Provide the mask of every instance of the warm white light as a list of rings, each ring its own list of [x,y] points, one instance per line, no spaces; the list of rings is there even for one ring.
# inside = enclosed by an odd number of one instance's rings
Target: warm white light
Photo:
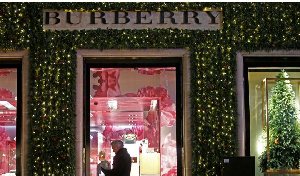
[[[112,110],[116,110],[118,107],[118,102],[115,100],[110,100],[107,102],[108,108],[108,109]]]
[[[265,141],[266,137],[265,139],[266,134],[265,136],[263,131],[262,133],[258,138],[257,143],[257,147],[256,145],[258,154],[262,154],[265,149],[265,148],[267,144],[266,139]]]
[[[155,110],[155,109],[157,105],[157,100],[151,100],[150,110]]]

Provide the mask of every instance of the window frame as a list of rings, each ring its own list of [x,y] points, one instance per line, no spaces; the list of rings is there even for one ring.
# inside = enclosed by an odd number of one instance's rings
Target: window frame
[[[89,117],[89,109],[90,109],[88,101],[89,99],[90,89],[89,74],[88,70],[92,67],[107,68],[121,68],[148,67],[176,67],[176,131],[177,165],[177,175],[183,175],[183,162],[182,149],[184,144],[183,139],[183,125],[184,127],[183,120],[183,72],[182,57],[112,57],[83,57],[83,80],[83,99],[86,100],[84,104],[83,113],[83,144],[84,152],[83,173],[90,173],[90,160],[89,162],[90,154],[90,141],[89,137],[90,133],[90,128]]]
[[[22,139],[22,115],[23,111],[22,106],[22,82],[23,82],[22,77],[22,60],[17,58],[15,59],[5,60],[1,58],[0,63],[0,67],[1,69],[10,68],[16,68],[17,70],[17,114],[16,133],[16,175],[21,175],[21,161]]]

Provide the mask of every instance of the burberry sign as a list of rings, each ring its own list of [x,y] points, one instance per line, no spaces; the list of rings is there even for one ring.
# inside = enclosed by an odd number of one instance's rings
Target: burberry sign
[[[66,11],[44,10],[43,13],[43,20],[44,18],[43,26],[45,30],[79,30],[108,29],[149,29],[162,28],[160,29],[173,28],[195,30],[216,30],[221,29],[222,25],[222,11],[218,10],[200,11],[171,11],[173,12],[157,11],[91,11],[93,12]]]

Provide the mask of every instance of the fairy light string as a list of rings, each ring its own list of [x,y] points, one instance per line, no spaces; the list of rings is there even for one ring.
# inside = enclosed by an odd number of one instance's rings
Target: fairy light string
[[[102,2],[90,3],[68,3],[64,2],[60,3],[11,3],[0,3],[0,50],[4,52],[18,50],[28,50],[30,63],[29,76],[29,88],[28,117],[30,121],[28,132],[28,175],[75,175],[76,154],[75,147],[76,93],[76,49],[137,49],[158,48],[162,49],[177,48],[186,48],[190,49],[191,71],[191,116],[192,146],[193,150],[192,161],[192,175],[221,175],[221,158],[225,156],[235,156],[237,149],[237,100],[235,87],[236,57],[236,51],[279,50],[288,50],[299,49],[300,44],[299,35],[299,3],[234,3],[208,2],[198,3],[178,2],[174,3],[154,2],[136,2],[106,3]],[[168,11],[203,10],[207,8],[222,8],[223,16],[222,29],[217,31],[199,31],[172,29],[134,30],[124,30],[105,29],[74,31],[43,31],[43,9],[61,9],[71,11],[107,11],[120,10],[133,11],[137,10],[148,11]]]

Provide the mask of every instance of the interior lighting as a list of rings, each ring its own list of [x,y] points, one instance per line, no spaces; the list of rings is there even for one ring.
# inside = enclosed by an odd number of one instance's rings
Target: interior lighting
[[[107,102],[108,108],[108,109],[113,110],[119,109],[118,108],[118,102],[115,100],[110,100]]]

